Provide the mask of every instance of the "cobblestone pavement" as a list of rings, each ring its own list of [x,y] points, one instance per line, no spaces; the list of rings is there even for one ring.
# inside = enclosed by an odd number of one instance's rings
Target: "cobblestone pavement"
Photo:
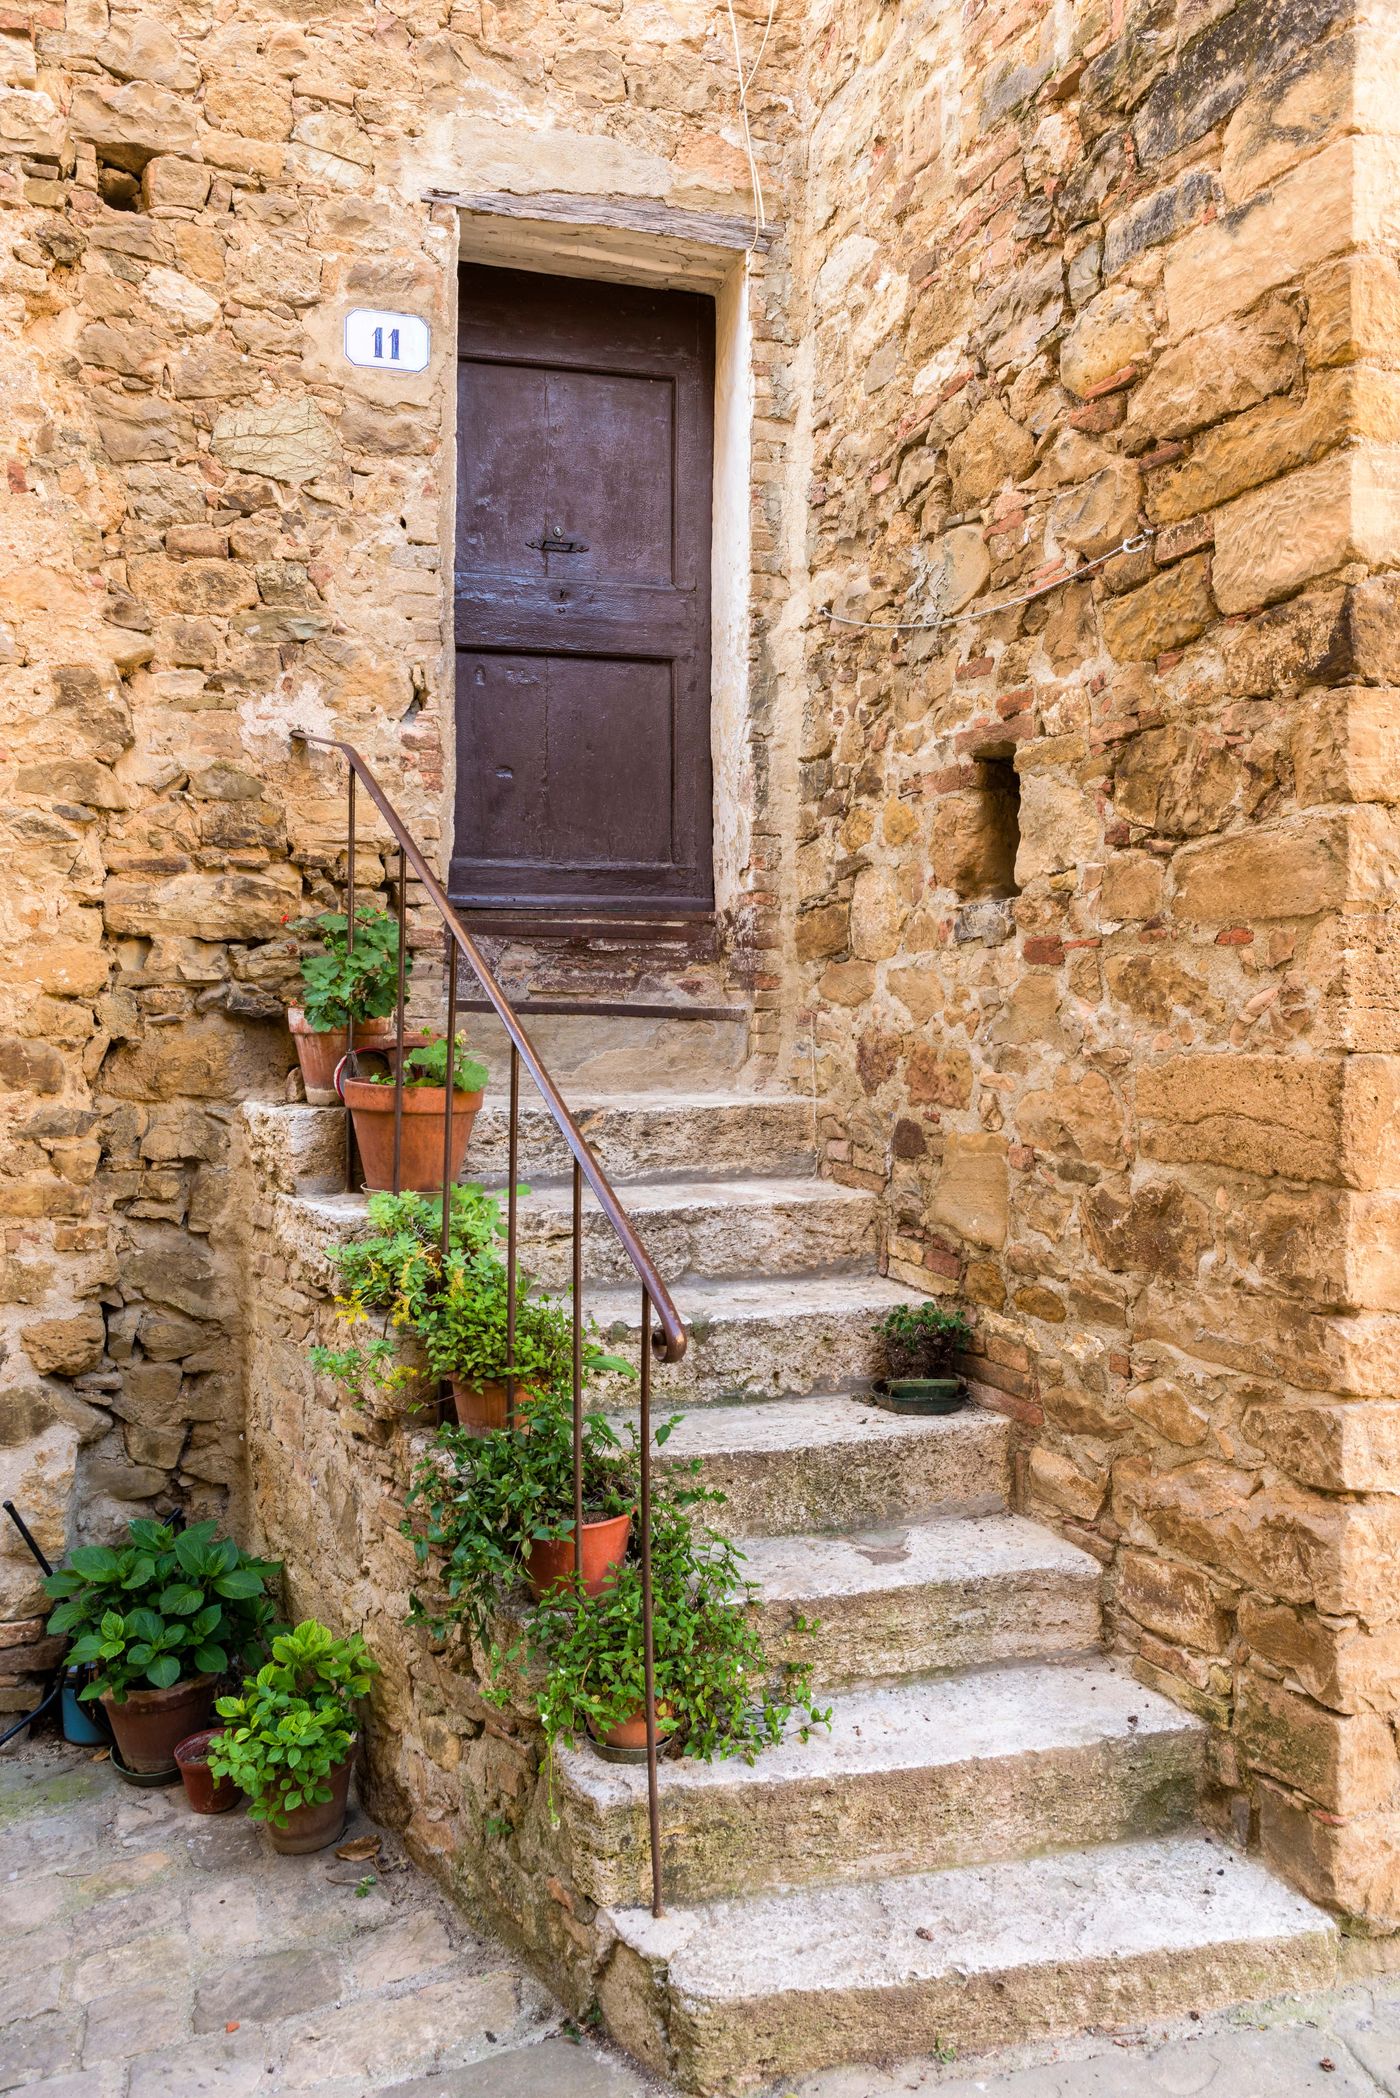
[[[331,1850],[310,1857],[280,1858],[241,1813],[199,1818],[188,1811],[182,1790],[133,1790],[83,1750],[10,1748],[0,1757],[0,2090],[37,2098],[245,2098],[272,2093],[358,2098],[384,2091],[411,2098],[642,2098],[654,2087],[591,2044],[570,2037],[560,2006],[499,1947],[478,1935],[386,1836],[376,1861],[343,1864]]]
[[[79,1749],[10,1749],[0,1758],[0,2089],[34,2098],[246,2098],[292,2092],[314,2098],[627,2098],[674,2098],[663,2087],[571,2030],[558,2004],[499,1947],[476,1933],[386,1836],[374,1861],[278,1857],[243,1816],[193,1817],[180,1790],[135,1791]],[[1400,2098],[1400,1979],[1388,1978],[1332,1993],[1113,2037],[1099,2036],[975,2063],[940,2060],[829,2071],[778,2087],[782,2098],[896,2098],[910,2092],[962,2098]]]
[[[785,2087],[784,2098],[899,2098],[923,2092],[930,2098],[1382,2098],[1400,2098],[1400,1981],[1392,1977],[1306,1999],[1290,1999],[1114,2036],[1097,2035],[970,2064],[927,2059],[885,2070],[864,2067],[823,2072]]]

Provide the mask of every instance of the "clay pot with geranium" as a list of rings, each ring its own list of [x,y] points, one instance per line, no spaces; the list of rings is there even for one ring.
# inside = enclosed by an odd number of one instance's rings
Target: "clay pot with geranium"
[[[378,1669],[357,1632],[341,1638],[312,1618],[273,1639],[270,1659],[233,1694],[217,1699],[220,1726],[208,1743],[207,1762],[214,1779],[229,1781],[249,1797],[249,1819],[266,1822],[274,1849],[291,1855],[319,1851],[339,1839],[345,1825],[351,1774],[358,1743],[358,1706]]]
[[[362,1057],[357,1053],[354,1073],[342,1064],[336,1078],[337,1091],[352,1115],[366,1189],[382,1191],[393,1189],[396,1118],[399,1126],[399,1189],[425,1193],[440,1189],[444,1182],[449,1046],[445,1038],[428,1032],[405,1044],[402,1059],[402,1108],[396,1109],[395,1055],[391,1046]],[[459,1036],[451,1048],[453,1103],[450,1156],[446,1161],[446,1178],[451,1183],[461,1172],[488,1075],[487,1066],[470,1054]]]
[[[210,1521],[179,1531],[153,1520],[137,1519],[119,1546],[82,1546],[43,1585],[56,1606],[48,1621],[49,1632],[75,1635],[68,1664],[92,1669],[83,1699],[99,1699],[113,1728],[118,1772],[135,1780],[177,1782],[176,1745],[210,1723],[218,1678],[232,1668],[253,1664],[266,1649],[275,1609],[266,1591],[281,1565],[249,1556]]]
[[[335,911],[293,921],[290,930],[315,944],[303,950],[300,965],[303,987],[301,1005],[289,1009],[288,1018],[309,1105],[337,1105],[335,1074],[353,1039],[357,1051],[384,1047],[395,1039],[395,1016],[398,999],[399,936],[397,918],[372,906],[356,907],[353,946],[349,939],[349,917]],[[405,981],[411,972],[412,955],[404,952]]]
[[[954,1358],[969,1347],[973,1334],[967,1315],[958,1306],[947,1307],[932,1299],[919,1304],[893,1306],[875,1328],[886,1372],[875,1386],[877,1401],[899,1411],[936,1413],[954,1411],[966,1401],[966,1388],[954,1365]]]

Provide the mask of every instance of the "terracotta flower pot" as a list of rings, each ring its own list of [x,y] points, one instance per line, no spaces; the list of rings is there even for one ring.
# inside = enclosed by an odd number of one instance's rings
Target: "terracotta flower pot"
[[[432,1194],[440,1191],[443,1180],[443,1138],[447,1088],[408,1086],[403,1091],[400,1191]],[[394,1114],[394,1087],[340,1073],[339,1090],[352,1115],[363,1167],[365,1188],[374,1192],[393,1188]],[[459,1090],[454,1093],[450,1178],[457,1179],[464,1162],[474,1121],[484,1094]]]
[[[217,1732],[216,1728],[203,1730],[177,1743],[174,1752],[190,1807],[196,1814],[213,1815],[228,1811],[238,1804],[241,1795],[238,1787],[229,1777],[214,1777],[208,1762],[209,1744]]]
[[[647,1759],[647,1729],[645,1708],[640,1706],[635,1714],[602,1734],[590,1731],[593,1742],[606,1759],[623,1762],[641,1762]],[[662,1747],[672,1726],[669,1706],[658,1703],[657,1729],[658,1749]]]
[[[347,1818],[349,1785],[358,1745],[356,1736],[343,1762],[327,1775],[333,1793],[330,1801],[314,1803],[290,1810],[284,1828],[269,1820],[266,1824],[274,1849],[281,1854],[306,1854],[324,1849],[341,1838]]]
[[[176,1773],[175,1745],[211,1724],[216,1680],[211,1674],[181,1681],[168,1689],[131,1690],[121,1703],[105,1693],[100,1700],[112,1727],[121,1763],[135,1773]]]
[[[474,1435],[483,1435],[509,1427],[508,1385],[505,1379],[490,1379],[474,1384],[454,1377],[450,1379],[457,1423]],[[515,1408],[540,1395],[517,1383],[515,1394]]]
[[[335,1070],[348,1051],[350,1030],[345,1026],[317,1032],[310,1027],[302,1010],[292,1007],[288,1012],[288,1024],[296,1049],[308,1104],[319,1106],[339,1105],[339,1096],[335,1087]],[[382,1049],[395,1039],[395,1018],[391,1016],[356,1021],[354,1032],[356,1047]]]
[[[595,1597],[614,1585],[617,1571],[626,1553],[632,1517],[629,1513],[582,1524],[582,1576],[585,1593]],[[567,1584],[574,1571],[574,1542],[571,1538],[533,1542],[523,1561],[526,1580],[537,1600],[556,1584]]]

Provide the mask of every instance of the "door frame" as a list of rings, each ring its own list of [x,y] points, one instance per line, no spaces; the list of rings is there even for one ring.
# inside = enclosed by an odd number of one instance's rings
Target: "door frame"
[[[715,300],[710,645],[711,834],[715,905],[713,912],[668,914],[664,907],[598,915],[594,923],[618,936],[633,932],[706,941],[743,894],[742,873],[753,813],[745,808],[751,601],[751,465],[755,389],[748,309],[748,249],[753,237],[750,222],[650,205],[630,209],[590,198],[454,197],[458,264],[475,262],[544,274],[705,292]],[[454,300],[443,450],[446,469],[441,497],[444,543],[454,553],[445,578],[450,601],[455,578],[457,320]],[[478,923],[503,933],[568,930],[579,913],[547,910],[523,915],[502,907],[471,913]],[[444,863],[451,861],[456,778],[455,707],[444,718]]]

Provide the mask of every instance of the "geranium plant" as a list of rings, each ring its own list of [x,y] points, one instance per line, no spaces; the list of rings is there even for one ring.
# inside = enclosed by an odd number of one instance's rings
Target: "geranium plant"
[[[80,1695],[89,1699],[108,1694],[119,1704],[133,1691],[170,1688],[181,1681],[250,1664],[265,1647],[275,1610],[266,1590],[281,1564],[252,1557],[208,1521],[180,1531],[153,1520],[139,1519],[130,1523],[126,1543],[118,1547],[86,1546],[72,1552],[67,1566],[45,1579],[45,1591],[57,1604],[48,1621],[49,1632],[76,1634],[67,1658],[70,1665],[91,1665],[94,1675]]]
[[[214,1776],[230,1778],[250,1798],[249,1817],[283,1827],[296,1808],[329,1801],[333,1795],[330,1777],[349,1756],[357,1733],[355,1702],[367,1692],[377,1667],[357,1632],[342,1639],[312,1618],[273,1639],[271,1658],[232,1695],[219,1698],[216,1708],[224,1725],[209,1743],[208,1762]]]
[[[345,913],[331,912],[293,921],[292,930],[319,943],[315,949],[303,952],[300,964],[303,985],[302,1006],[308,1026],[318,1033],[345,1027],[352,1021],[387,1017],[397,1004],[399,943],[397,918],[372,906],[357,907],[353,948],[348,939],[349,918]],[[404,959],[406,981],[411,972],[412,958],[406,951]]]
[[[445,1037],[428,1032],[421,1043],[405,1051],[401,1062],[405,1087],[447,1088],[448,1043]],[[472,1093],[480,1091],[485,1085],[489,1074],[487,1066],[471,1055],[459,1035],[452,1045],[453,1086],[455,1090]],[[374,1071],[366,1074],[371,1084],[392,1087],[395,1081],[393,1071]]]

